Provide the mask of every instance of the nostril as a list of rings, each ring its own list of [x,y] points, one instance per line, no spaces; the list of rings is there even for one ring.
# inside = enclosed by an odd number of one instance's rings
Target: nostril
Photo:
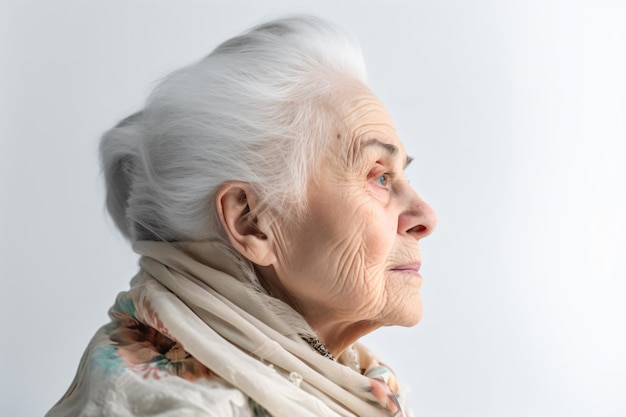
[[[427,230],[426,226],[422,225],[417,225],[407,230],[407,233],[416,233],[420,234]]]

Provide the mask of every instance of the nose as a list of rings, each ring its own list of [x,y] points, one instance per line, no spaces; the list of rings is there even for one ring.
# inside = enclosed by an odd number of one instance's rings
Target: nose
[[[431,234],[435,228],[437,223],[437,217],[435,212],[417,193],[412,187],[407,185],[406,194],[403,210],[399,216],[398,223],[398,233],[412,236],[419,240]]]

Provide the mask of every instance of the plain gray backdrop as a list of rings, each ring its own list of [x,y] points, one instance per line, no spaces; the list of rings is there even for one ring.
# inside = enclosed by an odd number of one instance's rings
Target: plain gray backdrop
[[[439,214],[438,230],[422,242],[425,316],[416,328],[383,328],[365,339],[411,387],[411,404],[416,416],[569,416],[626,416],[626,168],[626,2],[573,0],[257,1],[0,1],[0,202],[0,324],[0,414],[13,417],[42,415],[67,390],[90,336],[107,320],[106,311],[135,272],[137,259],[105,214],[97,154],[99,135],[139,107],[157,80],[172,70],[205,56],[220,42],[265,19],[303,11],[331,19],[359,37],[368,65],[370,86],[388,108],[414,161],[408,172],[414,186]]]

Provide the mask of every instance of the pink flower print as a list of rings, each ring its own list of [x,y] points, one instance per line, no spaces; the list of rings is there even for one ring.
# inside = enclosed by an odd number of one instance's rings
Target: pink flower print
[[[111,332],[109,337],[124,365],[138,373],[142,374],[144,378],[153,378],[157,379],[171,375],[175,375],[188,380],[195,380],[202,377],[210,377],[215,375],[186,351],[180,343],[172,339],[156,329],[145,324],[126,313],[116,313],[112,314],[116,325]],[[159,321],[160,326],[164,329],[163,324]]]
[[[393,378],[393,373],[387,368],[383,366],[374,366],[365,373],[365,376],[369,377],[371,392],[378,402],[384,407],[390,411],[392,416],[403,416],[402,408],[394,391],[388,384],[388,380],[395,383],[395,378]]]

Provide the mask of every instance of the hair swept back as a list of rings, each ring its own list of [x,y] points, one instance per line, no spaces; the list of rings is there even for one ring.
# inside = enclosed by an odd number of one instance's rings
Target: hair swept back
[[[168,241],[201,240],[214,236],[224,238],[214,202],[217,189],[223,183],[234,180],[249,183],[258,195],[261,207],[277,218],[295,222],[306,209],[306,184],[313,166],[324,148],[333,124],[332,112],[324,104],[336,88],[336,80],[347,77],[365,83],[365,68],[358,43],[328,21],[308,16],[299,16],[275,20],[258,26],[221,44],[207,57],[167,76],[148,98],[142,110],[128,117],[103,135],[100,146],[101,159],[106,185],[106,206],[118,228],[130,240],[163,240]]]

